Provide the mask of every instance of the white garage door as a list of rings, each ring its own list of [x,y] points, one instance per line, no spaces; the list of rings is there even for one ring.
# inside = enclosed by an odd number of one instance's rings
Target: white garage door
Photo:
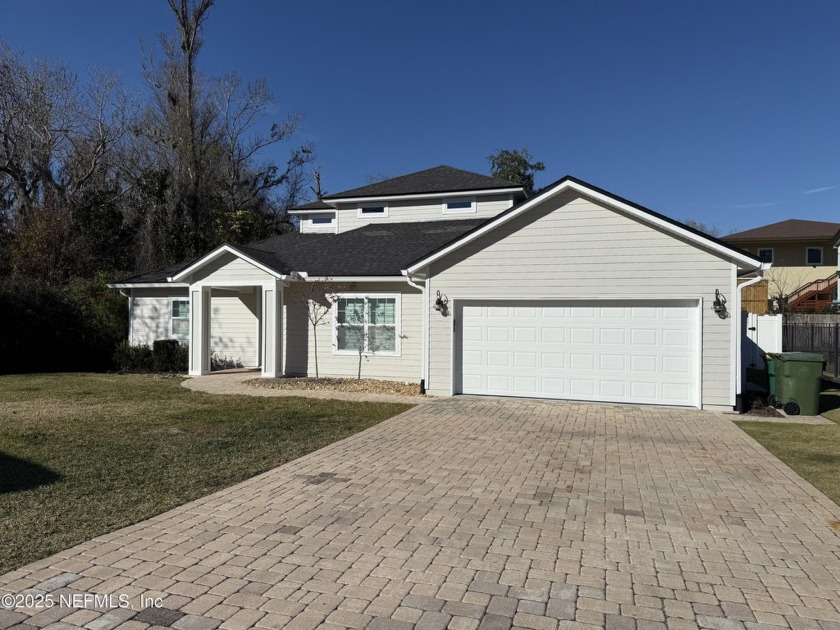
[[[465,305],[460,309],[461,327],[461,393],[655,404],[699,406],[699,318],[697,302],[518,302],[492,301]]]

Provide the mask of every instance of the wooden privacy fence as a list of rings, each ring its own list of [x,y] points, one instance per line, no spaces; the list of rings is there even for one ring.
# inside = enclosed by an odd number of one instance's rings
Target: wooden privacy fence
[[[784,322],[782,331],[783,341],[783,351],[787,352],[791,351],[812,352],[822,354],[826,361],[826,372],[840,378],[840,323],[792,323]]]
[[[743,289],[742,298],[742,309],[750,313],[759,314],[764,314],[768,313],[768,281],[764,280],[753,285],[748,286]]]

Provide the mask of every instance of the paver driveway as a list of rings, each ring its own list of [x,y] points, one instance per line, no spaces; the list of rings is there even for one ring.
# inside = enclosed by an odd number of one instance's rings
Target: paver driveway
[[[310,628],[322,625],[380,628],[504,628],[512,626],[535,628],[693,628],[698,626],[722,630],[781,626],[799,629],[840,628],[840,535],[830,526],[840,509],[768,453],[720,414],[668,409],[462,398],[428,403],[355,436],[248,481],[139,524],[89,542],[0,578],[0,592],[125,594],[137,608],[140,595],[163,597],[163,609],[74,610],[61,605],[47,610],[0,611],[0,628],[19,622],[41,627],[142,628],[156,624],[178,628]]]

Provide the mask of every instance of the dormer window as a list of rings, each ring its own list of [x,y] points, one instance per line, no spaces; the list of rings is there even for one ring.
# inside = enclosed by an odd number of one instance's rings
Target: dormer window
[[[382,218],[388,216],[388,204],[365,204],[358,207],[358,218]]]
[[[445,199],[443,202],[443,214],[451,214],[472,213],[476,213],[476,202],[474,197],[459,197],[457,198]]]

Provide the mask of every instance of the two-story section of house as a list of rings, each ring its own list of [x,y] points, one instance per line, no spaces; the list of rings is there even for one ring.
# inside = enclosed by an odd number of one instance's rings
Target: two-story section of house
[[[342,233],[370,224],[382,224],[490,218],[509,208],[525,197],[522,187],[503,180],[442,165],[422,171],[385,180],[324,197],[320,200],[293,209],[289,212],[299,218],[301,233]]]
[[[731,234],[723,237],[724,241],[754,254],[763,261],[772,264],[772,268],[765,272],[769,299],[786,300],[786,309],[820,309],[832,303],[837,294],[837,251],[833,242],[840,228],[840,223],[792,219],[778,222]]]

